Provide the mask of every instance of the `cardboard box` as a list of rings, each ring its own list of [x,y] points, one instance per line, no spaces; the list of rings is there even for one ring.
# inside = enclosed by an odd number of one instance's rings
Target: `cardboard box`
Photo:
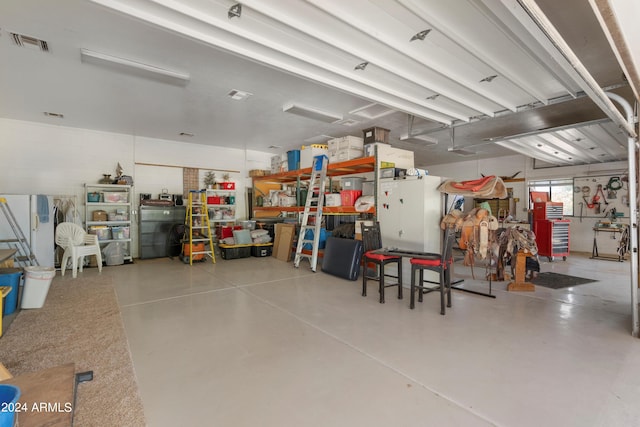
[[[364,142],[363,138],[352,136],[343,136],[345,137],[335,138],[327,141],[329,152],[333,154],[340,150],[346,150],[353,149],[363,151]]]
[[[390,130],[378,127],[371,127],[373,128],[363,129],[363,138],[365,144],[370,143],[379,142],[389,144],[389,136]]]
[[[325,198],[324,205],[328,207],[334,207],[341,206],[341,198],[340,194],[335,193],[331,193],[329,194],[325,194]]]
[[[92,216],[92,220],[95,221],[107,221],[108,219],[108,215],[106,211],[100,210],[96,210],[98,211],[93,211]]]
[[[393,163],[394,167],[407,169],[414,168],[414,153],[413,151],[396,148],[387,144],[379,143],[365,144],[365,157],[374,156],[377,149],[378,161],[378,167],[382,167],[382,162],[386,162]]]
[[[275,225],[275,242],[273,250],[273,256],[279,260],[287,262],[291,260],[292,248],[297,226],[294,224],[280,223]]]
[[[328,157],[328,146],[320,144],[313,144],[309,146],[302,146],[300,153],[300,169],[308,168],[312,167],[314,156],[324,155]]]

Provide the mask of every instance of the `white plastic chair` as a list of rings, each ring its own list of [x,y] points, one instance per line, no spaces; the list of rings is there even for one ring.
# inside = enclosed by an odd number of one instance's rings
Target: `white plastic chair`
[[[102,272],[102,257],[97,235],[88,234],[84,229],[76,224],[68,222],[63,222],[56,227],[55,240],[56,244],[64,249],[64,252],[61,263],[61,275],[64,276],[65,271],[68,259],[72,258],[72,274],[73,278],[77,278],[77,270],[83,271],[83,260],[85,256],[95,255],[99,271]]]

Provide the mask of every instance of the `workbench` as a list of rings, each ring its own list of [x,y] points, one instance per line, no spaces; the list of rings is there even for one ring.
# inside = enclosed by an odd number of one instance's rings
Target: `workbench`
[[[628,231],[627,224],[620,224],[620,226],[605,226],[597,225],[593,228],[594,232],[592,254],[591,259],[603,259],[622,262],[627,251],[628,239]],[[598,251],[598,237],[600,232],[609,234],[614,239],[619,238],[618,245],[618,255],[600,255]],[[615,233],[620,233],[620,237],[617,237]],[[623,241],[626,237],[627,241]],[[614,233],[613,236],[609,233]]]

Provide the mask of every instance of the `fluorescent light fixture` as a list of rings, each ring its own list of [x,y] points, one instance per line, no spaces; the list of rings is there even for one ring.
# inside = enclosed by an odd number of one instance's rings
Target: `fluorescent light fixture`
[[[153,78],[160,81],[173,84],[186,85],[190,78],[190,74],[165,69],[127,59],[92,51],[85,49],[81,49],[81,58],[82,62],[89,63],[96,65],[103,66],[119,71],[123,71],[143,77]]]
[[[410,136],[407,134],[402,134],[399,139],[400,141],[414,143],[418,143],[424,146],[436,145],[439,141],[435,138],[424,135],[414,135]]]
[[[478,153],[475,153],[477,152],[466,150],[461,148],[457,148],[449,147],[447,151],[451,153],[454,153],[461,156],[472,156]]]
[[[342,115],[333,114],[312,108],[294,104],[289,104],[284,106],[283,107],[283,112],[294,114],[307,118],[320,121],[327,123],[334,123],[343,119]]]
[[[305,139],[304,142],[309,145],[314,144],[323,144],[327,142],[329,140],[334,138],[333,136],[325,135],[324,134]]]

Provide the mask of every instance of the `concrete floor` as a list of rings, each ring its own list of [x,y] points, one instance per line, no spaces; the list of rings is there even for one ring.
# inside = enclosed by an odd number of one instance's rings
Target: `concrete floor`
[[[566,262],[541,260],[541,270],[597,279],[594,283],[559,290],[537,287],[535,292],[506,292],[506,282],[493,282],[494,299],[454,290],[452,307],[444,317],[439,314],[439,296],[430,293],[412,312],[408,298],[397,300],[394,287],[387,290],[386,304],[378,304],[376,282],[369,283],[368,297],[360,297],[360,284],[310,270],[306,263],[298,269],[274,258],[252,258],[203,263],[191,266],[166,258],[103,269],[114,279],[149,426],[497,426],[640,426],[640,340],[631,337],[629,263],[587,259],[587,255],[572,254]],[[465,279],[462,286],[488,292],[488,281],[472,280],[469,268],[456,264],[456,278]],[[476,277],[482,277],[485,270],[476,267]]]

